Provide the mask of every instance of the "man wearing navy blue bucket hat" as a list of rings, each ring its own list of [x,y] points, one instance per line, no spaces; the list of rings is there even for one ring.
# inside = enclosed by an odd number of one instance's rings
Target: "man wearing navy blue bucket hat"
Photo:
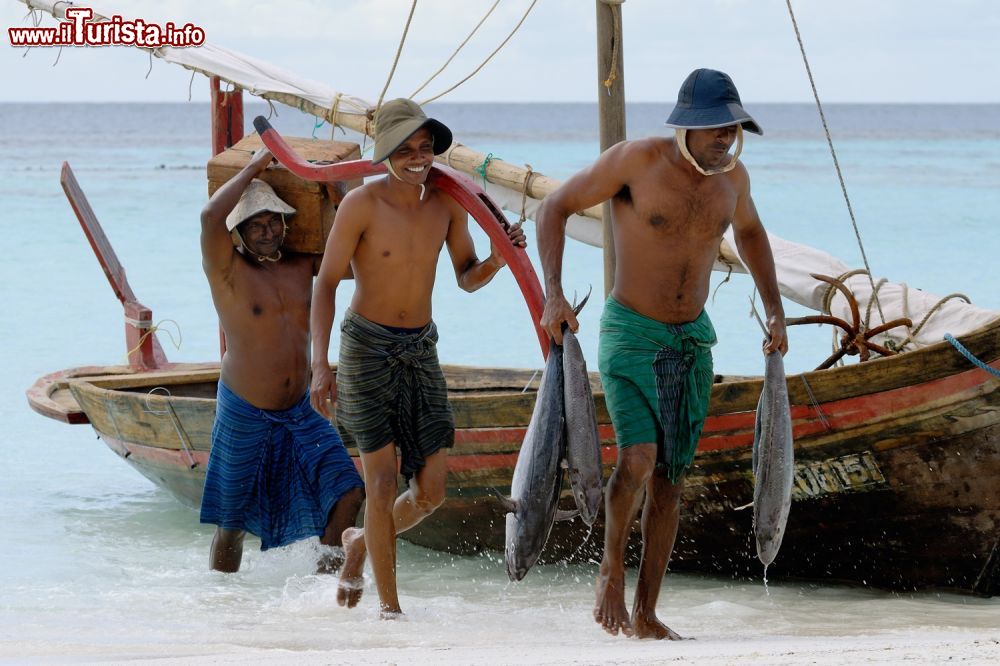
[[[576,332],[579,324],[562,291],[561,276],[566,220],[570,214],[610,199],[616,260],[614,285],[600,321],[599,369],[619,448],[617,464],[606,489],[605,550],[598,579],[594,618],[608,633],[659,639],[680,638],[655,616],[658,593],[676,538],[685,475],[694,458],[714,380],[711,350],[717,336],[704,308],[709,292],[711,271],[724,232],[732,224],[737,248],[751,273],[766,309],[769,338],[763,343],[764,354],[787,352],[784,318],[770,245],[751,198],[748,172],[738,158],[743,146],[743,130],[762,135],[761,129],[743,107],[737,89],[728,74],[701,68],[686,77],[666,126],[675,128],[675,138],[657,137],[618,143],[544,200],[537,217],[539,251],[544,271],[547,296],[541,325],[561,344],[563,323]],[[642,515],[642,556],[632,612],[626,610],[624,590],[624,556],[628,533],[645,493]]]

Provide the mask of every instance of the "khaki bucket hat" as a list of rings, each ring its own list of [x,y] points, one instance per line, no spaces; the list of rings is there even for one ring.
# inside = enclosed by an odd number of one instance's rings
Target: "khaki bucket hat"
[[[385,160],[415,132],[425,126],[429,129],[433,138],[433,149],[435,156],[444,152],[452,145],[453,137],[451,130],[438,120],[427,117],[417,103],[409,99],[401,98],[384,103],[379,110],[375,118],[375,141],[372,162],[379,163]]]
[[[261,212],[272,212],[287,215],[294,215],[297,211],[279,198],[271,186],[261,179],[253,179],[244,191],[235,207],[226,218],[227,230],[231,231],[244,221]]]

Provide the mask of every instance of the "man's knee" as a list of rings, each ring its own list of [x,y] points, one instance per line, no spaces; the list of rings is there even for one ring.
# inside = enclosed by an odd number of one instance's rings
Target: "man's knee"
[[[655,495],[660,498],[679,501],[683,491],[686,475],[686,473],[681,475],[675,482],[672,478],[671,470],[665,467],[657,467],[652,474],[651,481]]]
[[[391,511],[397,494],[397,476],[394,469],[388,472],[379,472],[366,479],[366,486],[365,493],[367,497],[367,503],[370,508],[379,511]]]
[[[445,484],[436,480],[430,481],[426,480],[422,483],[418,483],[415,478],[411,483],[411,490],[414,500],[414,504],[419,511],[424,514],[430,514],[443,504],[446,494]]]
[[[614,474],[616,483],[630,489],[636,490],[644,486],[653,474],[656,464],[656,444],[638,444],[619,450],[618,460]]]

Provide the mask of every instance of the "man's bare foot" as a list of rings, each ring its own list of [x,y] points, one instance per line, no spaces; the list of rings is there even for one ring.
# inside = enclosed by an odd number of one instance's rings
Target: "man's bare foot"
[[[338,585],[337,596],[337,603],[341,606],[352,608],[359,604],[363,591],[363,570],[366,554],[364,535],[362,529],[352,527],[346,529],[342,535],[342,540],[345,556]]]
[[[605,560],[601,565],[600,574],[597,580],[597,595],[593,614],[595,621],[603,627],[605,631],[612,635],[618,635],[620,630],[625,636],[633,636],[634,632],[624,600],[624,569],[612,574],[608,565]]]
[[[385,620],[400,620],[406,618],[401,609],[397,608],[393,610],[389,609],[383,607],[380,611],[380,619]]]
[[[323,551],[317,563],[317,574],[333,574],[338,572],[344,563],[345,559],[345,555],[342,548],[334,546],[321,546],[320,547]]]
[[[632,618],[632,622],[635,637],[640,639],[673,640],[684,640],[681,636],[659,621],[655,615],[634,614]]]

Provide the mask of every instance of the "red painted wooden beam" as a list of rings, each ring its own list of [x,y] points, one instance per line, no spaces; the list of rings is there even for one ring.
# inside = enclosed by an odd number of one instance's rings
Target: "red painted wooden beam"
[[[450,168],[433,164],[428,179],[459,203],[477,222],[499,249],[511,270],[526,302],[544,358],[548,353],[549,337],[539,324],[544,306],[544,296],[540,282],[525,249],[512,245],[507,236],[509,223],[499,207],[488,196],[485,191],[465,176]],[[313,164],[300,157],[283,139],[264,117],[258,116],[253,123],[264,144],[279,162],[297,176],[310,181],[332,183],[388,173],[385,164],[374,164],[369,160],[356,160],[324,165]]]
[[[124,307],[126,343],[129,365],[137,370],[150,370],[158,368],[167,363],[166,356],[152,331],[152,311],[138,301],[126,278],[125,271],[68,163],[64,161],[61,173],[60,182],[87,238],[116,296]]]

